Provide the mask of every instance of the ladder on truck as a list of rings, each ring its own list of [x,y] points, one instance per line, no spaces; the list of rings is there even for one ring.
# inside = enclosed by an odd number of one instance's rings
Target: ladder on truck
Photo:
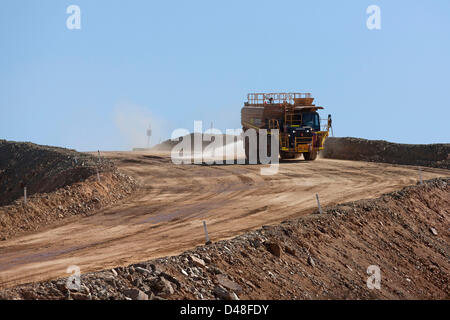
[[[286,149],[289,148],[289,140],[287,135],[280,132],[279,135],[279,140],[280,146],[282,149]],[[269,131],[273,129],[277,129],[280,130],[280,124],[278,120],[279,119],[269,119]]]
[[[289,127],[299,127],[301,124],[301,116],[300,112],[297,112],[296,114],[295,106],[291,105],[285,105],[284,115],[285,121],[285,125]],[[297,115],[297,119],[296,117]]]

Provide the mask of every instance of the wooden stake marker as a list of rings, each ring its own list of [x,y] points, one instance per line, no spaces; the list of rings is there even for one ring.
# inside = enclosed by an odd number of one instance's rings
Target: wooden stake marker
[[[320,214],[324,214],[323,213],[320,203],[319,197],[317,193],[316,194],[316,198],[319,211]]]
[[[206,245],[211,244],[211,243],[208,233],[206,223],[206,221],[203,221],[203,225],[204,229],[206,242],[205,243]]]

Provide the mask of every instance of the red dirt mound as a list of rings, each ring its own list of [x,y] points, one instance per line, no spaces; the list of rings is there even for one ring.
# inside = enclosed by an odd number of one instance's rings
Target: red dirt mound
[[[0,206],[8,204],[24,195],[24,187],[27,187],[27,194],[44,193],[53,191],[57,189],[85,179],[94,174],[99,170],[101,172],[112,171],[113,165],[108,161],[99,162],[99,160],[88,154],[76,152],[75,150],[46,146],[25,142],[17,142],[0,140],[0,190],[6,190],[0,194]]]
[[[104,159],[99,159],[91,155],[66,149],[33,144],[0,140],[0,190],[7,190],[1,193],[0,204],[0,240],[26,232],[37,230],[56,221],[70,216],[91,214],[101,208],[116,202],[130,194],[136,187],[135,181],[117,170],[112,162]],[[23,189],[26,185],[27,189],[27,201],[25,205]]]
[[[430,144],[426,145],[414,144],[400,144],[379,140],[369,140],[357,138],[339,138],[329,137],[325,143],[325,148],[321,154],[322,157],[335,159],[367,161],[390,163],[394,164],[413,165],[450,169],[450,144]]]

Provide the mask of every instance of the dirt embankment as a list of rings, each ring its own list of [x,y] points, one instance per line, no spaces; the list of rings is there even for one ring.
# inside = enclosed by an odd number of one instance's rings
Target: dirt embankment
[[[325,143],[325,148],[321,155],[322,157],[336,159],[380,162],[396,164],[424,166],[431,167],[450,169],[450,144],[430,144],[426,145],[414,144],[400,144],[379,140],[369,140],[357,138],[339,138],[329,137]]]
[[[5,191],[0,194],[0,205],[4,205],[9,204],[15,200],[24,196],[24,187],[27,187],[27,195],[50,192],[70,184],[81,181],[96,173],[98,167],[100,172],[113,170],[110,162],[99,163],[97,159],[90,155],[77,152],[73,150],[55,147],[38,145],[31,143],[0,140],[0,190]]]
[[[322,215],[314,214],[297,219],[287,221],[275,226],[265,226],[260,229],[234,238],[199,247],[180,255],[94,273],[81,275],[81,287],[66,289],[66,279],[23,285],[0,292],[0,299],[177,299],[185,298],[202,299],[363,299],[450,299],[450,216],[449,178],[440,178],[384,195],[377,199],[356,201],[328,208]],[[380,289],[369,289],[367,283],[369,266],[379,266],[381,278]]]
[[[117,171],[112,162],[72,150],[28,143],[0,140],[0,191],[0,241],[27,231],[34,231],[57,220],[70,216],[80,214],[86,214],[112,203],[128,195],[135,186],[134,180]],[[27,187],[27,203],[24,202],[24,187]]]

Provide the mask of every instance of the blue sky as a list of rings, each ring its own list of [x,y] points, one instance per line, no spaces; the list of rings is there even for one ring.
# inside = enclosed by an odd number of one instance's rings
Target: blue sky
[[[154,129],[153,143],[168,138],[174,128],[193,129],[193,120],[203,120],[209,128],[211,121],[221,130],[240,127],[240,110],[248,92],[311,92],[316,98],[316,103],[326,108],[322,115],[332,114],[335,135],[380,139],[404,143],[425,143],[450,142],[449,124],[450,111],[450,1],[366,1],[362,0],[330,1],[181,1],[43,0],[39,1],[3,0],[0,5],[0,138],[74,148],[78,150],[124,150],[134,146],[144,146],[146,123],[151,122]],[[76,3],[81,9],[81,30],[69,30],[66,26],[66,7]],[[381,8],[381,30],[368,30],[366,8],[373,3]]]

